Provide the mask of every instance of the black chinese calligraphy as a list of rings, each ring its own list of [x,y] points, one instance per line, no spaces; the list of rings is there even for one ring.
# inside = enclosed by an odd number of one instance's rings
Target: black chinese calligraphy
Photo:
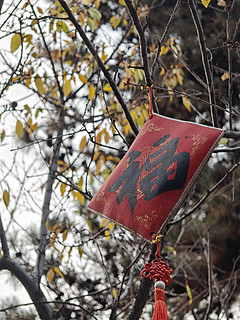
[[[189,167],[190,157],[189,153],[185,151],[181,152],[176,152],[179,141],[179,137],[169,140],[170,135],[165,135],[153,144],[153,152],[150,152],[145,162],[139,167],[140,163],[139,159],[141,155],[141,151],[131,151],[129,154],[129,160],[127,169],[118,177],[108,190],[108,192],[112,193],[118,190],[118,194],[116,200],[119,205],[128,194],[129,209],[133,211],[137,203],[137,196],[138,184],[139,184],[141,191],[144,195],[144,199],[148,201],[165,192],[184,188]]]

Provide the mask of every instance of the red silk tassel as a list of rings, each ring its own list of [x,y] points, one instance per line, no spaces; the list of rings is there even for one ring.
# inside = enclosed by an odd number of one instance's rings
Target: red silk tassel
[[[166,320],[168,319],[166,303],[165,302],[165,295],[164,290],[160,288],[156,288],[155,291],[155,305],[154,309],[153,320]]]
[[[162,236],[158,234],[152,234],[152,242],[157,244],[157,250],[155,254],[155,259],[150,262],[152,263],[145,263],[144,268],[140,273],[142,277],[147,278],[151,280],[155,280],[155,305],[154,309],[153,320],[168,320],[167,309],[165,302],[165,295],[164,290],[166,285],[171,283],[172,279],[170,276],[173,270],[166,263],[161,260],[160,251],[160,241]]]

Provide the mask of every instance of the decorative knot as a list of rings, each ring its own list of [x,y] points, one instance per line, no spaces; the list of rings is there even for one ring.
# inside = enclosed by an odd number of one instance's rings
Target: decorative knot
[[[151,280],[162,281],[167,285],[171,283],[172,279],[170,276],[173,270],[169,267],[169,265],[161,260],[161,258],[157,258],[153,260],[152,261],[151,263],[147,263],[144,265],[144,269],[141,271],[140,275],[145,278],[149,278]]]

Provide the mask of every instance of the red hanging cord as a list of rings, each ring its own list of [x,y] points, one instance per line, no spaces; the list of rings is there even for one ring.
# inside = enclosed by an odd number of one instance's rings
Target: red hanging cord
[[[151,119],[153,117],[152,112],[153,114],[153,109],[152,94],[152,86],[147,87],[149,88],[149,119]]]

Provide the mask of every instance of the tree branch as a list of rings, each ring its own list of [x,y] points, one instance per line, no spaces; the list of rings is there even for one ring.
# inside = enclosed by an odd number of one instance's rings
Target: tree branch
[[[69,19],[73,24],[81,37],[89,50],[92,54],[96,61],[99,67],[108,81],[116,97],[120,104],[133,131],[135,135],[137,135],[139,131],[121,95],[116,85],[116,84],[109,73],[104,64],[97,53],[92,44],[85,33],[80,25],[76,20],[70,9],[67,4],[64,0],[59,0],[60,3],[68,15]]]
[[[153,284],[153,282],[147,278],[141,278],[141,282],[139,290],[137,295],[131,312],[127,319],[130,320],[138,320],[140,317],[142,313],[143,309],[146,304],[146,303],[149,298],[150,294],[150,290]],[[156,246],[154,245],[152,245],[149,261],[150,262],[154,259],[156,250]]]
[[[214,85],[213,78],[208,58],[207,47],[206,49],[205,39],[205,35],[203,29],[197,10],[195,2],[195,0],[189,0],[189,7],[195,26],[197,32],[202,61],[204,71],[207,85],[208,87],[208,91],[210,108],[211,118],[213,126],[218,126],[217,113],[216,109],[214,109],[212,105],[217,103],[216,102],[214,90]]]
[[[144,32],[144,30],[139,20],[136,9],[135,9],[131,0],[126,0],[125,2],[128,9],[129,13],[138,32],[139,37],[140,41],[141,55],[143,68],[145,76],[146,84],[149,88],[153,83],[153,79],[152,79],[149,67],[148,57],[147,50],[147,44]],[[154,98],[154,93],[153,95],[153,111],[157,113],[159,113],[158,108],[156,102]]]
[[[26,271],[18,264],[13,260],[8,257],[4,257],[0,259],[0,270],[7,270],[11,272],[21,283],[25,288],[34,304],[37,311],[39,315],[42,320],[53,320],[53,312],[51,308],[48,304],[46,299],[43,293],[39,287],[37,281],[30,277]]]
[[[6,237],[5,231],[2,223],[1,214],[0,216],[0,236],[2,247],[3,252],[4,256],[9,257],[9,250],[8,243]]]

